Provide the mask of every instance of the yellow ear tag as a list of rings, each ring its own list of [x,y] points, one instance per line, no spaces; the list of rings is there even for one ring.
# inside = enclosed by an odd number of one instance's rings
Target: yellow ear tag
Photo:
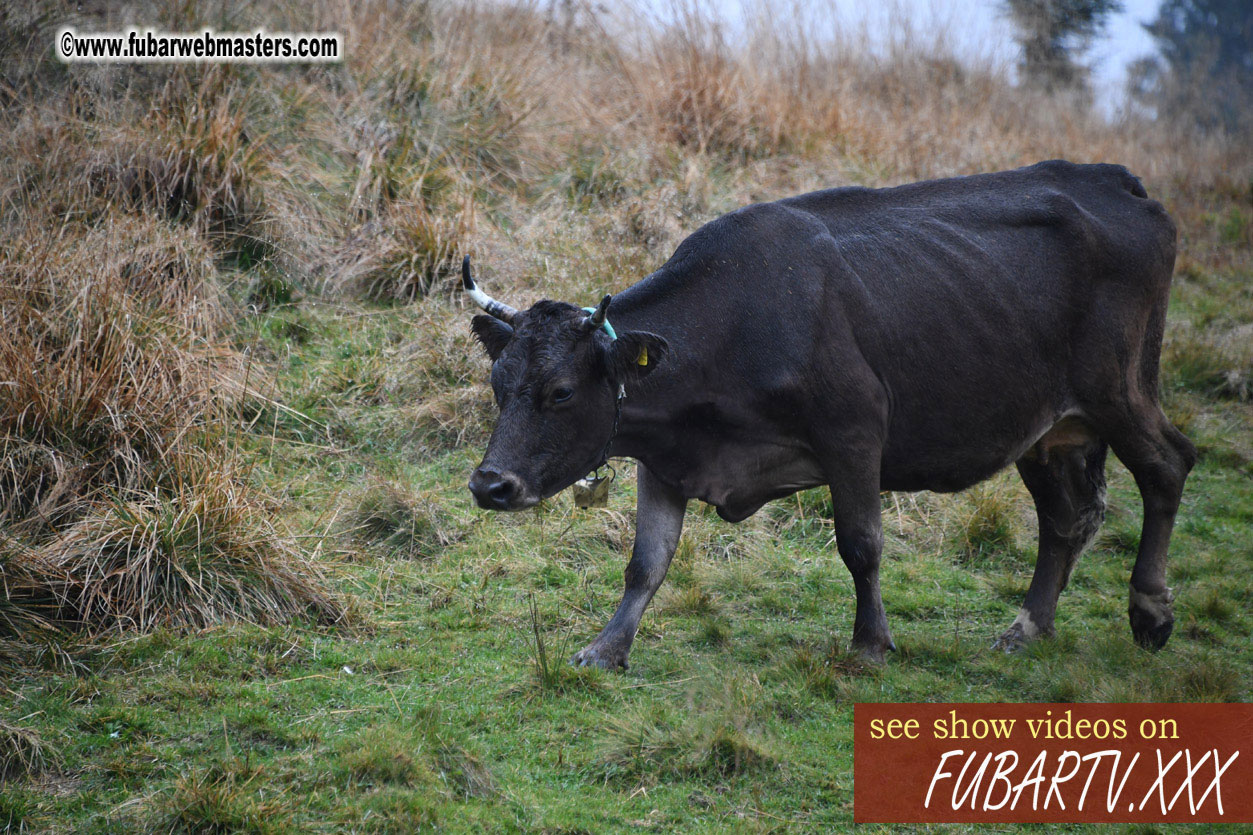
[[[640,366],[647,366],[649,361],[648,357],[647,346],[641,346],[640,354],[637,359],[637,364]]]

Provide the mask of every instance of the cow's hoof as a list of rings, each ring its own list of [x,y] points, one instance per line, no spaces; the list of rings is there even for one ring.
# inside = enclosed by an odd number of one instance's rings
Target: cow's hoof
[[[889,637],[886,642],[861,644],[854,642],[851,648],[864,662],[876,665],[884,665],[886,661],[886,652],[891,651],[896,651],[896,646]]]
[[[1137,643],[1146,649],[1154,651],[1161,649],[1167,642],[1173,630],[1173,592],[1170,588],[1158,593],[1142,593],[1131,587],[1130,591],[1129,618],[1133,636]]]
[[[594,666],[609,670],[624,670],[628,669],[627,651],[622,650],[594,642],[576,653],[571,659],[570,663],[577,667]]]
[[[992,649],[1012,653],[1021,649],[1039,637],[1053,634],[1051,626],[1043,628],[1036,624],[1030,613],[1023,609],[1019,613],[1014,622],[992,643]]]
[[[1021,624],[1015,622],[993,642],[992,649],[1002,651],[1006,653],[1013,653],[1021,649],[1028,644],[1030,640]]]

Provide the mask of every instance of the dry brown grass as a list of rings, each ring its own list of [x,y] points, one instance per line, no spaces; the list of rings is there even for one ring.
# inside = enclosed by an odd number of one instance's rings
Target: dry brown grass
[[[319,588],[319,576],[267,522],[265,503],[251,490],[213,426],[232,413],[244,395],[248,371],[242,357],[215,336],[225,312],[208,257],[192,233],[142,218],[106,218],[93,228],[65,227],[57,237],[26,229],[7,247],[1,269],[8,279],[0,293],[0,488],[0,519],[24,542],[7,547],[3,572],[15,641],[46,622],[100,629],[199,626],[239,617],[272,623],[301,613],[331,621],[343,614],[339,604]]]
[[[148,109],[135,108],[135,121],[112,125],[97,138],[98,150],[90,156],[86,176],[90,192],[111,206],[154,212],[204,232],[224,247],[255,246],[266,241],[264,210],[260,187],[267,163],[260,119],[252,118],[244,96],[226,78],[224,73],[210,71],[198,78],[176,73],[149,101]]]
[[[35,65],[9,108],[10,126],[0,137],[0,521],[5,531],[0,567],[5,594],[0,637],[7,660],[30,661],[67,635],[163,625],[194,628],[237,618],[272,623],[298,616],[331,622],[344,616],[343,606],[324,589],[323,578],[269,521],[273,506],[253,488],[232,440],[223,433],[265,378],[230,341],[239,309],[226,292],[222,267],[269,257],[271,221],[262,201],[270,146],[254,124],[251,99],[232,70],[171,68],[125,75],[93,67],[48,80]]]
[[[63,577],[60,572],[31,548],[0,532],[0,654],[0,668],[8,669],[41,660],[66,661],[65,654],[58,649],[65,636],[55,623],[60,610],[60,602],[51,587],[52,582]]]
[[[48,745],[34,729],[0,720],[0,782],[35,774],[41,771],[48,765],[51,753]]]
[[[157,222],[118,217],[86,230],[69,226],[53,231],[27,227],[6,239],[0,263],[0,359],[0,441],[4,463],[0,481],[10,486],[0,507],[4,522],[40,529],[72,517],[103,488],[138,488],[162,459],[227,398],[241,395],[245,370],[241,356],[212,340],[214,326],[225,316],[206,253],[183,232],[165,229]]]
[[[366,223],[344,242],[331,270],[330,287],[337,292],[378,301],[410,302],[427,295],[439,285],[457,275],[460,258],[472,239],[474,213],[472,201],[467,200],[461,207],[444,212],[435,212],[420,200],[416,202],[394,203],[378,221]]]
[[[45,561],[60,574],[52,586],[62,604],[61,619],[97,629],[150,629],[157,626],[201,628],[238,619],[274,625],[302,615],[323,622],[336,622],[345,615],[341,603],[324,590],[325,579],[318,568],[300,555],[270,520],[270,509],[247,489],[243,480],[219,461],[191,459],[176,465],[169,489],[158,488],[102,503],[39,550]]]

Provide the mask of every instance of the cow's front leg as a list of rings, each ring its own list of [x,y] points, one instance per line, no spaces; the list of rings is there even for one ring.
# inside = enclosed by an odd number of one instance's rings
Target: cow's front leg
[[[608,669],[627,668],[629,653],[643,613],[664,579],[680,537],[687,499],[654,478],[641,463],[638,468],[637,531],[631,558],[625,570],[625,588],[623,597],[614,615],[594,641],[573,656],[571,663],[581,666],[594,665]]]
[[[856,608],[851,646],[866,659],[876,663],[883,663],[886,651],[895,649],[888,625],[879,585],[879,569],[883,540],[878,486],[879,480],[878,468],[867,463],[864,467],[856,467],[831,484],[834,524],[838,551],[852,576],[856,595]]]

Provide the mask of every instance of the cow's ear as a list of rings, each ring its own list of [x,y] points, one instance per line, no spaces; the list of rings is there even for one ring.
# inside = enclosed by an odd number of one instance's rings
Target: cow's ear
[[[510,325],[494,317],[480,314],[473,317],[471,324],[472,332],[482,345],[493,362],[498,358],[512,337],[514,331]]]
[[[641,378],[652,372],[663,360],[668,350],[668,344],[664,338],[652,333],[640,331],[629,331],[619,334],[611,344],[608,351],[609,366],[611,374],[616,381],[627,381]]]

